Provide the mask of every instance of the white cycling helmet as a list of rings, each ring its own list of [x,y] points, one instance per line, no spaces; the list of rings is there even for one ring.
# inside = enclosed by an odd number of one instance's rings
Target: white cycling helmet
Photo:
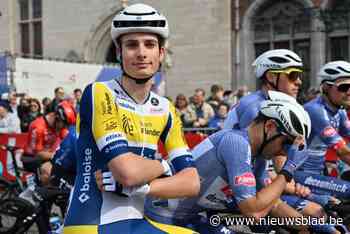
[[[262,78],[262,77],[266,71],[270,70],[274,70],[283,69],[290,67],[298,67],[302,68],[303,66],[302,60],[297,54],[290,50],[286,49],[276,49],[274,50],[270,50],[266,52],[265,52],[256,58],[252,65],[253,66],[255,67],[256,78]]]
[[[165,40],[169,37],[169,32],[167,19],[156,10],[150,6],[143,4],[134,4],[127,7],[117,14],[114,18],[112,22],[111,29],[111,33],[112,39],[117,46],[117,40],[121,35],[129,33],[140,32],[152,33],[156,34],[160,36]]]
[[[261,114],[268,118],[273,119],[278,123],[280,130],[286,134],[293,137],[302,136],[305,140],[309,137],[311,130],[311,121],[309,116],[302,106],[295,101],[281,100],[275,101],[271,100],[267,100],[262,103],[260,111]]]
[[[321,79],[321,83],[325,82],[326,81],[334,82],[335,81],[339,78],[346,77],[350,78],[350,63],[345,61],[334,61],[326,64],[321,68],[318,74],[318,75]]]
[[[297,102],[295,98],[285,93],[277,91],[269,90],[267,93],[268,99],[274,101],[284,101]]]

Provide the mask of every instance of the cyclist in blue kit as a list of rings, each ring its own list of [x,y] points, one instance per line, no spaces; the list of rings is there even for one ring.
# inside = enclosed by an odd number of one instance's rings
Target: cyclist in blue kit
[[[224,125],[225,129],[244,129],[252,122],[259,112],[261,104],[264,100],[271,99],[289,99],[296,98],[302,83],[303,73],[303,64],[301,58],[292,51],[285,49],[278,49],[268,51],[262,54],[254,61],[253,65],[255,68],[255,75],[257,79],[261,80],[262,84],[262,88],[255,92],[240,99],[240,101],[230,111]],[[289,194],[283,196],[282,200],[287,202],[291,206],[303,214],[308,216],[319,217],[325,216],[325,213],[319,204],[319,198],[312,196],[309,188],[293,181],[287,186],[286,192]],[[284,156],[274,158],[275,164],[283,164]],[[283,94],[272,91],[270,90],[276,90],[284,93]]]
[[[312,124],[312,128],[310,138],[308,141],[309,146],[308,151],[309,158],[300,169],[301,170],[308,173],[319,174],[324,174],[325,166],[325,154],[328,148],[334,149],[341,160],[350,165],[350,149],[347,145],[343,137],[350,137],[350,122],[347,116],[346,110],[341,107],[350,105],[350,63],[345,61],[334,61],[326,64],[320,69],[319,76],[321,79],[321,83],[322,95],[309,102],[304,105],[305,110],[309,113]]]
[[[199,212],[210,210],[214,212],[230,212],[239,211],[245,216],[253,217],[257,220],[271,212],[274,216],[287,217],[300,217],[300,214],[279,199],[287,184],[293,177],[295,171],[307,157],[302,146],[309,133],[311,127],[308,115],[298,103],[285,100],[275,101],[263,101],[257,118],[248,126],[247,130],[222,130],[210,136],[194,148],[192,152],[195,160],[195,164],[201,179],[201,188],[199,196],[194,198],[165,200],[149,197],[146,202],[145,215],[159,222],[173,224],[190,228],[202,233],[233,233],[224,226],[214,227],[210,225],[209,220],[198,215]],[[278,154],[288,144],[293,144],[289,149],[288,159],[283,168],[272,183],[266,171],[266,160]],[[100,180],[99,184],[103,184]]]

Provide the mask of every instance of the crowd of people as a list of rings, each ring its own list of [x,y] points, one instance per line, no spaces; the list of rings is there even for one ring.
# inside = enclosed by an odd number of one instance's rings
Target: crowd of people
[[[52,98],[48,97],[43,98],[41,101],[35,97],[31,97],[30,94],[24,93],[17,93],[14,91],[7,93],[2,93],[0,100],[0,133],[24,133],[28,132],[30,124],[37,118],[39,117],[55,111],[57,108],[59,103],[65,100],[72,104],[72,105],[77,112],[79,111],[79,105],[82,93],[82,90],[77,88],[72,94],[67,94],[63,87],[58,87],[54,89],[54,95]]]
[[[169,35],[167,19],[147,4],[133,4],[116,15],[111,26],[111,35],[120,56],[123,73],[119,78],[90,84],[83,91],[75,89],[74,98],[65,98],[64,91],[61,87],[55,88],[55,97],[51,100],[44,99],[42,109],[38,100],[23,96],[17,107],[17,95],[11,92],[0,104],[1,124],[7,128],[1,132],[29,132],[29,148],[27,152],[41,157],[45,162],[41,167],[46,183],[57,165],[74,173],[74,186],[63,230],[65,234],[80,233],[103,234],[107,233],[150,234],[176,233],[229,234],[235,233],[224,223],[213,225],[211,218],[221,212],[238,213],[257,221],[266,216],[295,218],[308,217],[326,219],[325,204],[338,202],[339,191],[334,190],[334,186],[322,187],[322,193],[317,193],[317,184],[306,184],[303,175],[314,176],[319,180],[342,186],[350,186],[346,178],[337,179],[328,177],[325,156],[327,149],[334,150],[340,161],[350,165],[350,149],[346,141],[350,136],[350,122],[344,107],[350,107],[350,63],[345,61],[332,61],[321,67],[318,75],[321,81],[320,90],[312,89],[305,96],[307,102],[303,107],[298,98],[303,80],[303,62],[299,55],[288,49],[268,50],[254,60],[255,77],[262,85],[257,91],[249,93],[246,87],[239,88],[236,92],[226,91],[219,85],[213,84],[209,98],[205,94],[205,90],[199,88],[189,97],[179,93],[174,102],[151,91],[153,75],[159,70],[165,54],[165,45]],[[180,120],[185,128],[214,128],[218,130],[191,150],[185,141]],[[303,232],[310,230],[316,233],[341,234],[338,225],[327,223],[309,223],[289,227]],[[259,232],[267,233],[274,228],[270,225],[251,225]],[[157,153],[159,140],[162,142],[167,153],[167,159]],[[38,141],[38,133],[46,136],[42,142]],[[266,169],[269,163],[274,167],[270,170]],[[50,134],[56,138],[51,140]]]

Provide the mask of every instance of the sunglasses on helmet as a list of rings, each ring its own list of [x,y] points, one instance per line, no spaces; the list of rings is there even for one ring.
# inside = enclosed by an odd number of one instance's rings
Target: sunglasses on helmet
[[[289,80],[292,81],[296,81],[298,79],[302,80],[303,78],[303,70],[299,68],[293,68],[294,67],[290,68],[277,70],[270,70],[271,73],[280,74],[282,73],[287,75]]]

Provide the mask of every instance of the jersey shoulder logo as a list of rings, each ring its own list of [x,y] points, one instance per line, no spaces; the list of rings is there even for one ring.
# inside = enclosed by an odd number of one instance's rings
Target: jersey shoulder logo
[[[330,126],[326,127],[322,132],[322,136],[326,137],[330,137],[335,135],[336,133],[336,129]]]
[[[247,186],[251,187],[256,186],[256,182],[254,174],[251,172],[246,172],[238,176],[235,176],[234,183],[235,185],[242,186]]]

